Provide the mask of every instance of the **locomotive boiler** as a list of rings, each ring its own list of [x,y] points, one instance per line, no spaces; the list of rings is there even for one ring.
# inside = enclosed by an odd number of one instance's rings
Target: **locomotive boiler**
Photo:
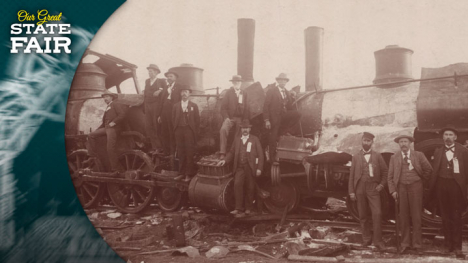
[[[277,149],[277,158],[267,163],[266,171],[259,179],[259,197],[273,214],[295,209],[302,205],[324,205],[329,197],[345,200],[351,215],[357,219],[357,207],[348,198],[347,189],[351,156],[360,150],[362,132],[367,131],[376,135],[374,149],[382,153],[386,162],[399,147],[392,140],[401,133],[414,134],[415,140],[414,149],[424,152],[430,161],[435,148],[444,145],[436,131],[449,124],[462,131],[457,143],[464,143],[468,138],[468,99],[468,64],[462,63],[435,69],[422,68],[421,79],[413,79],[411,69],[412,50],[392,45],[375,52],[376,66],[376,76],[372,84],[338,89],[322,89],[323,28],[310,27],[305,30],[306,70],[306,80],[305,91],[298,94],[295,104],[302,117],[293,134],[280,137]],[[220,109],[223,93],[217,87],[216,94],[205,94],[202,82],[203,70],[187,63],[170,69],[179,72],[181,82],[196,90],[190,99],[199,105],[201,119],[197,158],[198,174],[188,183],[171,180],[176,175],[165,156],[148,154],[150,148],[144,126],[143,98],[136,74],[136,66],[120,59],[88,50],[85,54],[97,56],[98,60],[93,63],[81,63],[73,81],[67,107],[66,128],[67,148],[70,172],[82,205],[86,208],[98,204],[106,194],[114,205],[123,212],[138,213],[156,201],[160,208],[166,211],[175,211],[187,200],[193,205],[209,210],[230,211],[233,207],[233,175],[229,166],[217,167],[217,157],[215,153],[218,148],[221,123]],[[105,150],[98,151],[98,158],[88,158],[86,147],[88,133],[99,126],[106,107],[99,95],[109,89],[119,94],[118,101],[127,106],[127,129],[121,134],[118,145],[119,161],[125,170],[116,175],[108,172],[108,162]],[[243,87],[249,96],[247,104],[251,112],[252,133],[258,136],[266,147],[266,131],[263,127],[262,110],[265,95],[261,84],[253,79],[253,60],[255,21],[251,19],[238,19],[238,72],[244,79]],[[436,206],[425,202],[424,224],[433,225],[441,223]],[[382,191],[383,211],[389,213],[394,205],[387,191]],[[122,93],[122,82],[134,81],[134,94]],[[105,149],[105,138],[101,142],[101,149]],[[384,214],[387,219],[392,214]]]

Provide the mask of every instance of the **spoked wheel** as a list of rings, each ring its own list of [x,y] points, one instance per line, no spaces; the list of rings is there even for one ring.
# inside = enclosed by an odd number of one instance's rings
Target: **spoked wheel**
[[[178,188],[166,187],[161,187],[163,188],[159,188],[157,194],[156,198],[160,208],[165,211],[175,211],[179,209],[185,202],[187,199],[187,193],[179,190]]]
[[[279,185],[274,186],[269,184],[263,189],[270,192],[270,197],[264,200],[264,203],[268,210],[274,213],[278,214],[282,214],[287,206],[289,207],[287,211],[291,211],[299,205],[300,201],[300,195],[295,186],[288,182],[283,182]]]
[[[101,183],[95,182],[84,181],[79,173],[80,170],[85,169],[90,169],[97,172],[103,170],[99,162],[96,158],[91,158],[88,154],[87,149],[80,149],[73,152],[67,156],[69,170],[78,198],[84,209],[90,208],[96,205],[100,200],[105,192],[105,185]]]
[[[437,200],[430,192],[429,186],[426,182],[424,185],[423,205],[422,224],[426,226],[438,227],[442,227],[442,219],[440,215],[440,210],[438,206]],[[442,139],[431,139],[419,143],[415,145],[415,150],[423,152],[430,163],[434,168],[434,151],[439,147],[445,146]],[[468,206],[463,213],[462,218],[463,222],[467,222],[468,218]],[[461,144],[456,143],[457,145],[462,146]]]
[[[108,192],[111,199],[118,209],[126,213],[139,213],[149,206],[152,200],[154,199],[155,191],[154,187],[150,186],[136,185],[129,185],[117,183],[108,183]],[[120,178],[139,180],[146,180],[151,181],[151,177],[147,174],[153,170],[153,164],[149,156],[147,156],[144,152],[137,150],[126,152],[119,156],[119,163],[125,168],[124,172],[120,173]]]

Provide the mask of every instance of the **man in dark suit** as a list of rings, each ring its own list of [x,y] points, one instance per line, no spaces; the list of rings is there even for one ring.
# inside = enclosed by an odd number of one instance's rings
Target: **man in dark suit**
[[[410,247],[410,216],[413,229],[412,242],[412,246],[419,254],[422,243],[421,219],[423,208],[423,179],[428,180],[432,172],[432,168],[430,164],[423,153],[414,150],[410,150],[410,146],[414,139],[411,135],[402,135],[395,138],[395,142],[399,144],[401,151],[396,152],[390,159],[388,178],[389,191],[399,206],[400,216],[400,230],[402,234],[401,249],[401,253],[405,252]]]
[[[255,177],[261,176],[264,161],[263,152],[259,139],[255,136],[250,134],[251,126],[248,119],[244,119],[240,125],[241,129],[241,136],[236,137],[225,160],[221,160],[217,165],[222,165],[233,161],[233,172],[235,173],[234,182],[235,209],[231,213],[238,217],[242,217],[251,214],[256,186]],[[245,207],[245,213],[243,212]]]
[[[300,120],[300,113],[295,110],[292,104],[294,100],[289,91],[286,90],[285,86],[289,79],[285,73],[281,73],[276,79],[276,84],[270,84],[266,89],[266,96],[263,111],[263,117],[266,129],[270,130],[269,137],[269,153],[271,162],[276,161],[275,159],[277,143],[279,136],[284,134]]]
[[[198,133],[200,120],[198,105],[188,100],[191,92],[190,88],[186,86],[180,87],[181,101],[177,103],[173,106],[172,117],[172,122],[174,126],[177,153],[179,160],[179,175],[173,179],[180,180],[185,177],[185,181],[189,181],[194,174],[193,159],[195,153],[196,139]]]
[[[357,204],[362,232],[364,245],[367,246],[371,244],[373,238],[374,245],[381,250],[385,249],[382,239],[382,232],[381,228],[382,214],[380,193],[384,188],[387,183],[387,176],[388,168],[381,154],[371,149],[375,135],[364,131],[362,139],[362,150],[353,155],[348,186],[351,200],[356,201],[357,199]],[[373,237],[371,235],[371,222],[369,216],[369,207],[372,215]]]
[[[118,159],[116,145],[117,147],[117,138],[123,127],[123,123],[125,116],[126,111],[124,106],[114,101],[119,96],[116,94],[108,92],[101,94],[107,104],[107,108],[106,109],[103,117],[101,126],[97,129],[89,134],[88,138],[90,147],[89,151],[89,155],[93,157],[97,157],[95,148],[97,144],[97,139],[102,136],[107,136],[107,152],[112,172],[113,171],[117,171],[119,167],[118,166]]]
[[[181,101],[180,94],[180,86],[177,82],[178,74],[175,72],[170,71],[165,73],[167,80],[167,88],[160,93],[156,116],[161,130],[161,139],[164,149],[164,153],[172,157],[175,153],[175,142],[174,129],[172,121],[172,113],[173,105]]]
[[[145,122],[146,135],[150,138],[150,140],[153,152],[157,152],[158,153],[162,151],[162,146],[158,135],[157,109],[159,99],[159,95],[166,87],[166,82],[162,79],[157,79],[157,75],[161,72],[158,66],[154,64],[150,64],[147,68],[149,76],[149,79],[146,79],[145,83],[144,96]]]
[[[455,144],[455,140],[457,139],[458,131],[450,126],[441,130],[440,132],[446,145],[435,150],[433,164],[434,168],[430,182],[430,190],[431,196],[437,197],[442,219],[445,245],[446,249],[450,252],[455,251],[456,256],[463,256],[462,249],[462,214],[466,206],[468,175],[468,150],[461,146]]]
[[[221,109],[221,114],[224,120],[221,127],[220,132],[220,159],[224,159],[226,153],[227,143],[229,132],[234,125],[236,125],[236,129],[235,138],[239,135],[240,128],[239,126],[243,119],[249,119],[248,111],[248,107],[246,105],[247,98],[246,93],[241,90],[242,78],[240,75],[234,75],[230,81],[234,84],[225,94],[222,100]]]

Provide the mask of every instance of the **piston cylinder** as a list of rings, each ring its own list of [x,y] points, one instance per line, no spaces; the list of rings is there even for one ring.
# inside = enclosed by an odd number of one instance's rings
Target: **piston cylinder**
[[[234,195],[233,188],[234,182],[232,173],[228,174],[223,176],[217,176],[198,174],[191,180],[188,191],[190,203],[196,206],[210,209],[214,209],[227,212],[234,210]]]
[[[373,82],[374,84],[378,84],[394,82],[409,80],[413,79],[412,72],[412,57],[413,51],[409,49],[400,47],[397,45],[390,45],[382,49],[374,52],[375,59],[376,63],[376,76]]]

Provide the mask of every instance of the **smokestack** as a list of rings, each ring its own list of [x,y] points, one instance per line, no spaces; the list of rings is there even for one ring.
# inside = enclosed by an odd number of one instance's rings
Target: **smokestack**
[[[392,82],[409,80],[413,79],[412,74],[412,57],[413,51],[409,49],[400,47],[397,45],[390,45],[382,49],[374,52],[375,59],[376,63],[376,76],[373,82],[375,84],[379,84]]]
[[[237,74],[242,76],[243,80],[243,86],[248,86],[254,82],[253,74],[254,54],[254,48],[255,26],[255,20],[246,18],[241,18],[243,19],[238,19],[238,53],[237,70]]]
[[[305,29],[305,66],[306,70],[305,75],[305,90],[307,91],[322,90],[322,75],[323,53],[323,40],[324,30],[323,28],[312,26]]]

